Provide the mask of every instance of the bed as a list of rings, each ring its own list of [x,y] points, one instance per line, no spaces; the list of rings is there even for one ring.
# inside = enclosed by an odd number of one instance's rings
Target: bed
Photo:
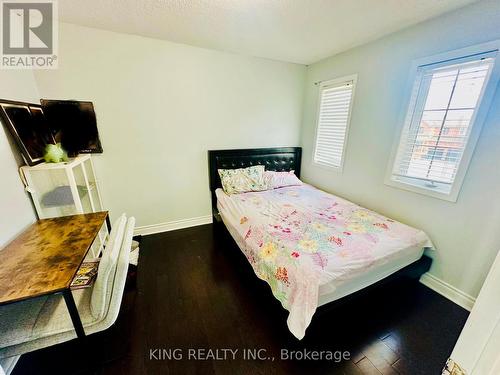
[[[419,275],[430,268],[430,259],[422,253],[433,245],[424,232],[398,222],[307,184],[296,185],[261,191],[229,195],[223,191],[217,170],[241,168],[256,165],[264,165],[268,171],[293,171],[300,178],[301,149],[296,147],[284,148],[224,150],[209,151],[210,188],[212,193],[212,207],[215,220],[223,223],[253,268],[257,276],[268,283],[274,296],[289,313],[287,321],[290,332],[301,340],[318,306],[334,304],[395,276],[410,272]]]

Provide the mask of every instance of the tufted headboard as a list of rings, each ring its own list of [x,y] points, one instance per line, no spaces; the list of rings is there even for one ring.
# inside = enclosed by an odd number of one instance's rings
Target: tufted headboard
[[[294,170],[296,175],[300,178],[301,159],[302,147],[282,147],[280,148],[235,149],[227,150],[212,150],[208,151],[209,170],[209,182],[212,200],[212,210],[215,218],[217,218],[218,213],[216,208],[217,202],[215,194],[215,190],[222,186],[217,169],[230,169],[243,168],[255,165],[264,165],[266,170],[277,171],[287,171]]]

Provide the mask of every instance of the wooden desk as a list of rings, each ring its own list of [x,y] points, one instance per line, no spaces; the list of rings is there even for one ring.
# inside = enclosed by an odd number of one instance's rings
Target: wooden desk
[[[40,220],[33,224],[0,252],[0,305],[16,302],[39,296],[58,293],[62,293],[78,337],[86,336],[76,306],[69,286],[105,221],[110,232],[110,226],[108,212],[101,212],[61,217]]]

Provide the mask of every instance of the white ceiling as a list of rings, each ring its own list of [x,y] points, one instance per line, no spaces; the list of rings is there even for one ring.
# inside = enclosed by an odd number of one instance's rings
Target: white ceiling
[[[60,19],[64,22],[167,40],[180,43],[260,57],[304,64],[311,63],[398,30],[476,1],[472,0],[63,0],[58,2]]]

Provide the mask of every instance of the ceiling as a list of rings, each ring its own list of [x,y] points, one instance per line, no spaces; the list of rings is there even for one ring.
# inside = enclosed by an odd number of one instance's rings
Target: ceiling
[[[477,0],[83,0],[66,0],[58,2],[60,19],[64,22],[125,33],[133,34],[235,53],[303,64],[309,64],[390,33],[471,3]]]

